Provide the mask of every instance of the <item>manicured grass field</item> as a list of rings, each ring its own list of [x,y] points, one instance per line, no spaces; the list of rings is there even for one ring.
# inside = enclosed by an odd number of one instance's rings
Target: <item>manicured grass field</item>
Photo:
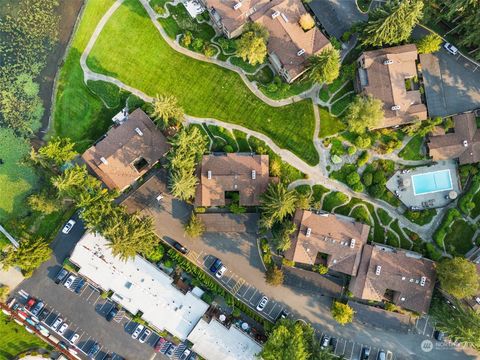
[[[346,128],[345,124],[338,118],[334,115],[330,114],[328,110],[324,108],[319,106],[320,120],[320,129],[319,138],[322,138],[336,134],[342,131]]]
[[[241,125],[266,134],[281,147],[292,151],[310,164],[318,164],[318,156],[312,141],[314,126],[313,109],[310,101],[305,101],[278,108],[268,106],[253,95],[236,73],[209,63],[198,61],[174,51],[163,39],[138,1],[134,0],[127,0],[115,13],[106,25],[99,37],[88,59],[88,63],[92,70],[103,73],[112,74],[121,81],[152,96],[156,94],[170,94],[176,96],[187,114],[199,117],[212,118]],[[93,18],[105,11],[105,6],[97,4],[98,11],[84,24],[86,28]],[[92,120],[82,122],[82,126],[92,126]]]
[[[15,136],[12,130],[4,128],[0,128],[0,157],[4,163],[0,165],[0,182],[1,186],[0,197],[0,223],[4,223],[9,218],[16,217],[20,217],[26,213],[27,209],[25,202],[25,198],[33,189],[37,181],[37,176],[32,168],[23,163],[24,158],[28,156],[30,150],[30,146],[28,142],[20,138]]]
[[[418,135],[415,135],[399,153],[400,157],[406,160],[421,160],[425,159],[425,156],[421,153],[421,149],[424,141],[424,138]]]
[[[455,255],[462,256],[466,254],[473,246],[473,237],[475,230],[470,224],[463,220],[456,220],[450,227],[444,240],[445,246],[448,252]]]
[[[22,327],[12,321],[7,321],[8,317],[3,314],[0,314],[0,360],[10,360],[20,353],[33,348],[49,348],[49,345],[44,342],[36,336],[29,333]]]

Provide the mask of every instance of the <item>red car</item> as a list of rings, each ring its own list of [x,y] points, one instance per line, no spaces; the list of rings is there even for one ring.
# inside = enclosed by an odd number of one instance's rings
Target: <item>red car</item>
[[[18,311],[17,314],[21,319],[25,320],[29,315],[26,313],[22,311]]]
[[[36,299],[32,297],[30,297],[27,302],[25,306],[26,309],[29,310],[30,310],[35,303],[36,301]]]
[[[167,344],[167,340],[162,337],[160,337],[156,344],[154,349],[157,353],[161,351],[163,347]]]

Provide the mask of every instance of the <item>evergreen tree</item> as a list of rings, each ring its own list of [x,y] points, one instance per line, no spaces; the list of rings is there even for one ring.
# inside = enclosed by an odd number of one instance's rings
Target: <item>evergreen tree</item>
[[[153,109],[150,115],[154,118],[154,120],[161,128],[165,128],[174,123],[179,123],[183,121],[184,113],[183,108],[179,105],[176,97],[172,96],[157,95],[153,103]]]
[[[331,310],[333,318],[339,323],[339,324],[344,325],[353,321],[354,313],[355,313],[353,309],[348,305],[337,301],[334,301],[332,305],[332,309]]]
[[[30,277],[35,269],[48,259],[51,255],[52,250],[48,245],[48,243],[41,238],[32,238],[28,239],[23,239],[17,249],[11,246],[2,260],[3,268],[8,269],[13,266],[18,266],[26,277]]]
[[[68,138],[53,137],[46,145],[41,147],[38,151],[37,160],[39,157],[45,159],[49,163],[54,165],[59,166],[74,159],[78,154],[74,149],[75,144]]]
[[[262,223],[265,227],[270,228],[276,222],[281,222],[286,216],[291,215],[295,211],[296,197],[295,191],[287,190],[287,187],[282,183],[270,183],[266,191],[261,197]]]
[[[308,77],[312,80],[318,83],[322,83],[331,84],[339,76],[340,68],[340,52],[332,47],[323,50],[320,54],[312,56],[308,59],[309,63],[308,67],[309,69]]]
[[[446,259],[437,264],[437,273],[440,283],[441,288],[458,299],[462,299],[477,295],[479,288],[479,279],[476,270],[475,264],[463,258],[457,257],[450,259]]]
[[[384,117],[383,105],[382,101],[371,96],[357,95],[352,103],[348,107],[344,118],[347,121],[350,131],[359,134],[363,134],[368,129],[374,128],[380,124]]]
[[[188,222],[185,226],[185,233],[189,236],[195,238],[193,237],[198,237],[202,235],[205,231],[206,229],[204,224],[201,220],[196,214],[192,213],[192,214]]]

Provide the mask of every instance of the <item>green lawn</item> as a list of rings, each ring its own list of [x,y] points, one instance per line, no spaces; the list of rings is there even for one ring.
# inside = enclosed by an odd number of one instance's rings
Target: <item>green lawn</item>
[[[462,256],[466,254],[473,246],[473,237],[475,230],[471,225],[463,220],[456,220],[450,227],[444,240],[445,246],[448,252],[455,255]]]
[[[25,203],[25,198],[33,189],[36,185],[38,178],[33,169],[27,165],[23,163],[24,158],[28,156],[30,150],[30,146],[29,142],[19,137],[16,137],[12,130],[4,128],[0,128],[0,157],[4,163],[0,167],[0,182],[1,186],[0,197],[0,223],[4,223],[9,218],[15,217],[16,218],[20,217],[27,212],[27,207]]]
[[[0,313],[0,360],[10,360],[20,353],[33,348],[50,348],[50,346],[34,335],[27,332],[25,329],[14,322],[8,320],[9,318],[2,313]]]
[[[422,160],[426,158],[421,152],[422,146],[425,138],[418,135],[415,135],[399,153],[400,157],[406,160]]]
[[[336,134],[342,131],[346,128],[345,124],[338,118],[334,115],[330,114],[328,110],[324,108],[319,106],[320,120],[320,127],[319,138],[322,138]]]
[[[161,36],[150,20],[140,3],[135,0],[127,0],[114,14],[100,35],[88,59],[89,67],[98,72],[112,74],[123,82],[153,96],[157,94],[170,94],[176,96],[179,102],[188,114],[199,117],[215,118],[224,121],[238,124],[266,134],[281,147],[290,150],[312,165],[318,163],[318,155],[313,145],[314,118],[312,104],[307,100],[279,108],[270,107],[262,102],[247,89],[238,74],[212,64],[198,61],[178,53],[171,49]],[[105,11],[97,4],[99,16]],[[128,23],[128,32],[124,25]],[[91,125],[91,121],[82,125]]]

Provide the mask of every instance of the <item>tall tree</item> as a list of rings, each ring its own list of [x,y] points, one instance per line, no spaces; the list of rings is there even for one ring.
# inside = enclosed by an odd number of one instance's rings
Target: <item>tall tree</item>
[[[32,210],[40,212],[47,215],[53,213],[57,211],[61,208],[60,203],[56,198],[44,192],[39,194],[34,194],[28,197],[27,201],[29,206]]]
[[[47,162],[51,163],[58,166],[62,165],[74,159],[78,154],[74,149],[75,144],[68,138],[53,137],[47,144],[43,146],[38,150],[38,154],[37,159],[39,157],[47,160]]]
[[[309,63],[309,70],[308,77],[312,80],[318,83],[324,83],[329,84],[333,82],[339,76],[340,66],[340,55],[339,51],[332,47],[323,50],[320,54],[312,56],[308,59]]]
[[[285,221],[281,229],[278,233],[274,238],[275,244],[277,250],[285,252],[286,251],[291,247],[291,236],[297,229],[296,225],[291,221]]]
[[[198,237],[202,235],[205,231],[206,229],[204,224],[198,216],[194,213],[193,212],[188,222],[185,226],[185,232],[188,236],[193,237]]]
[[[184,112],[183,108],[179,105],[176,97],[169,95],[157,95],[153,103],[153,109],[150,115],[154,118],[155,122],[160,125],[161,128],[165,128],[171,125],[176,125],[182,122],[184,117]]]
[[[368,129],[374,128],[380,124],[384,117],[383,105],[382,101],[371,96],[357,95],[352,103],[348,107],[344,118],[348,122],[349,130],[358,134],[363,134]]]
[[[377,46],[394,45],[405,41],[409,38],[414,27],[421,19],[423,15],[423,7],[424,5],[422,0],[388,0],[383,6],[379,6],[370,11],[368,21],[364,26],[361,34],[361,38],[363,45]]]
[[[284,278],[284,274],[282,270],[275,265],[273,264],[267,268],[267,270],[265,273],[265,279],[267,283],[273,286],[278,286],[282,284],[283,284]]]
[[[430,33],[432,34],[427,35],[420,39],[417,43],[417,47],[418,53],[422,54],[426,54],[436,52],[439,50],[443,41],[442,39],[439,35],[435,33]]]
[[[299,24],[302,28],[305,32],[306,31],[314,27],[315,26],[315,22],[312,16],[308,13],[305,13],[301,15],[299,19]]]
[[[69,198],[76,201],[81,194],[90,189],[97,189],[101,188],[101,182],[95,178],[89,175],[85,166],[76,165],[67,169],[61,174],[52,178],[51,181],[54,186],[58,191],[60,196]]]
[[[23,239],[17,249],[10,247],[6,254],[2,260],[3,268],[7,269],[13,266],[18,266],[26,277],[30,277],[35,269],[50,257],[52,251],[48,245],[48,243],[41,238],[32,238],[28,239]]]
[[[286,216],[291,215],[295,211],[296,195],[293,190],[288,190],[285,184],[281,183],[270,183],[266,191],[261,197],[261,206],[263,223],[267,228],[271,228],[275,222],[281,222]]]
[[[334,301],[332,305],[331,311],[333,317],[339,324],[344,325],[353,321],[354,313],[355,313],[353,309],[349,305],[345,304],[342,303],[338,301]]]
[[[437,273],[440,283],[442,289],[458,299],[468,298],[477,294],[479,289],[479,279],[476,270],[475,264],[463,258],[457,257],[450,259],[446,259],[437,264]]]
[[[170,177],[170,189],[173,196],[177,197],[182,200],[188,200],[192,199],[195,195],[196,187],[198,183],[197,177],[191,172],[179,170],[172,173]]]
[[[259,63],[263,63],[267,54],[267,43],[269,35],[268,31],[265,27],[257,23],[251,22],[245,25],[243,33],[236,43],[237,49],[237,55],[241,57],[244,61],[248,61],[251,65],[255,65]]]

